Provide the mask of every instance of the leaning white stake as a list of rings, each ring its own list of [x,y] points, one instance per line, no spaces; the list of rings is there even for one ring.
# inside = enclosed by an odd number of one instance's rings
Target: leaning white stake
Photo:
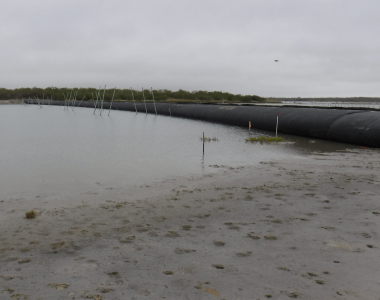
[[[115,93],[116,87],[115,87],[113,95],[110,106],[108,116],[110,115],[110,112],[112,105]]]
[[[101,104],[100,115],[101,115],[103,110],[103,106],[105,94],[106,85],[105,84],[103,95],[103,99],[102,97]]]
[[[151,91],[153,99],[155,111],[155,112],[157,116],[157,112],[155,103],[153,91],[151,86]]]
[[[136,112],[137,115],[137,111],[136,104],[134,98],[132,87],[131,89],[130,87],[132,95],[135,108]]]
[[[142,87],[143,98],[146,111],[146,115],[147,113],[147,108],[145,100],[144,91],[144,90]]]

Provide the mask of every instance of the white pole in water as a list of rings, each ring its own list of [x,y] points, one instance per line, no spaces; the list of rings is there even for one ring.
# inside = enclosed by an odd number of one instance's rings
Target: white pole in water
[[[100,116],[101,114],[103,109],[103,105],[105,94],[106,84],[104,88],[103,97],[101,103]]]
[[[146,115],[147,113],[147,109],[145,99],[144,93],[144,89],[142,87],[143,98],[146,111]]]
[[[96,94],[97,100],[96,98],[94,113],[95,114],[98,101],[98,100],[100,93],[100,88],[102,87],[99,87],[99,90]]]
[[[72,112],[74,110],[76,99],[78,91],[76,92],[74,92],[74,97],[72,107]]]
[[[71,90],[70,95],[67,103],[67,107],[66,107],[68,111],[68,108],[70,105],[71,98],[72,92]]]
[[[130,88],[132,95],[135,108],[136,112],[137,115],[137,110],[135,102],[132,88]]]
[[[79,107],[79,106],[81,103],[85,98],[85,95],[80,102],[77,107]]]
[[[155,104],[154,96],[153,91],[151,86],[151,91],[153,99],[155,111],[155,112],[157,116],[157,112]]]
[[[110,115],[110,112],[112,105],[115,93],[116,87],[115,87],[113,95],[110,106],[108,116]]]
[[[277,118],[276,131],[276,136],[277,138],[278,125],[279,113],[277,113]]]

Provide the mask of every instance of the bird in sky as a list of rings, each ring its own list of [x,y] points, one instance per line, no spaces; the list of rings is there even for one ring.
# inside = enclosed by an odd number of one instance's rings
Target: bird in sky
[[[273,60],[276,62],[278,62],[278,60]]]

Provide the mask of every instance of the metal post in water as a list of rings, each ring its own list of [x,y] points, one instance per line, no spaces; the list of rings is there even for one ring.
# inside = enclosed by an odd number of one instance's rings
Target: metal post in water
[[[169,107],[170,117],[171,115],[171,111]]]
[[[115,87],[113,95],[110,106],[109,111],[108,117],[110,114],[110,112],[112,105],[115,93],[116,87]]]
[[[279,112],[278,114],[277,112],[277,118],[276,131],[276,136],[277,138],[278,124]]]
[[[135,108],[136,112],[137,115],[137,108],[135,102],[132,88],[130,88],[132,95]]]
[[[157,112],[155,103],[153,91],[151,86],[151,91],[153,99],[155,111],[155,112],[157,116]]]
[[[147,109],[145,99],[144,93],[144,89],[142,88],[143,97],[144,101],[145,108],[146,110],[146,115],[147,113]]]

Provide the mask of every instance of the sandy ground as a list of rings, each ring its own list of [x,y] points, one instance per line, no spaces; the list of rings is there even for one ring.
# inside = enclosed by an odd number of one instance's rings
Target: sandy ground
[[[380,237],[378,233],[380,223],[379,190],[380,179],[378,173],[380,150],[363,149],[357,152],[344,152],[278,161],[266,161],[254,166],[235,169],[224,166],[215,166],[216,174],[196,178],[192,177],[141,187],[147,197],[135,198],[125,190],[122,197],[104,199],[99,203],[93,203],[89,192],[87,200],[75,205],[44,207],[44,196],[33,199],[5,199],[0,201],[1,220],[0,245],[0,299],[269,299],[380,299]],[[36,219],[25,219],[25,212],[32,209],[38,212]]]

